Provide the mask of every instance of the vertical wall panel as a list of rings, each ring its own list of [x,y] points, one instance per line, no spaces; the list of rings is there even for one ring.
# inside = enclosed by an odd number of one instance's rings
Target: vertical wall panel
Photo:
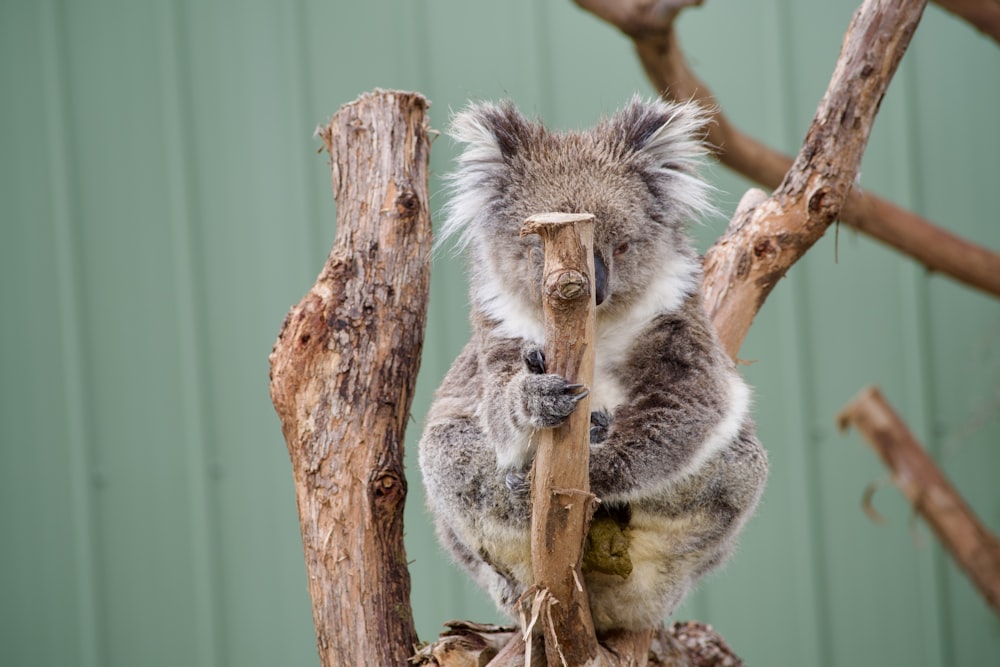
[[[84,352],[88,361],[86,387],[91,397],[93,447],[102,482],[95,500],[101,541],[99,568],[103,595],[102,611],[109,634],[105,658],[107,665],[196,663],[194,615],[187,612],[192,594],[191,525],[184,511],[190,489],[174,427],[180,420],[181,379],[176,372],[177,350],[173,334],[176,315],[169,254],[160,250],[169,246],[163,166],[158,129],[163,123],[156,72],[156,34],[153,14],[141,6],[94,2],[85,7],[70,3],[63,7],[61,17],[68,64],[69,139],[76,194],[73,199],[83,298],[87,309]]]
[[[212,407],[207,426],[214,460],[210,464],[219,516],[221,592],[226,611],[219,641],[225,659],[232,664],[271,664],[307,662],[316,658],[287,453],[267,394],[267,356],[288,307],[299,299],[316,273],[308,265],[310,233],[304,200],[304,162],[299,158],[314,146],[296,101],[296,47],[285,40],[292,34],[293,6],[266,2],[239,3],[181,2],[179,32],[185,46],[184,76],[191,107],[192,170],[196,173],[194,238],[206,278],[200,295],[206,323],[201,343],[210,365],[205,374],[207,404]],[[276,624],[275,632],[261,631]]]
[[[927,32],[917,36],[914,57],[918,73],[914,103],[914,142],[919,155],[917,185],[927,215],[995,248],[1000,247],[994,192],[1000,170],[1000,136],[993,128],[1000,111],[1000,50],[993,44],[935,8],[928,8]],[[928,281],[930,358],[925,361],[934,380],[931,419],[940,462],[978,515],[995,532],[1000,532],[1000,498],[997,493],[996,471],[1000,469],[1000,418],[1000,306],[997,301],[934,276]],[[951,658],[956,665],[982,664],[988,655],[984,650],[1000,637],[1000,621],[988,612],[984,603],[949,557],[943,560],[946,622],[951,632]]]
[[[195,260],[194,195],[196,191],[192,144],[190,140],[191,108],[185,76],[184,45],[178,13],[172,5],[160,4],[154,20],[157,26],[158,76],[164,113],[161,133],[165,172],[164,185],[167,199],[166,224],[170,234],[170,253],[176,303],[176,332],[180,381],[185,388],[180,397],[181,420],[177,429],[184,454],[190,489],[186,510],[190,519],[192,540],[193,610],[195,625],[194,647],[199,665],[224,664],[221,583],[221,548],[217,497],[213,492],[211,471],[217,467],[217,455],[208,438],[207,417],[211,412],[205,390],[207,359],[201,342],[205,333],[205,309],[198,290],[205,278],[202,268]]]
[[[78,628],[77,635],[68,632],[64,642],[50,643],[72,652],[81,665],[89,667],[100,664],[106,655],[107,624],[102,612],[104,596],[98,569],[99,537],[95,496],[98,480],[93,453],[91,405],[86,389],[87,361],[84,357],[83,327],[85,310],[82,304],[74,209],[74,176],[71,165],[68,83],[69,65],[64,42],[65,33],[58,5],[51,1],[38,4],[41,37],[39,41],[45,90],[43,119],[47,128],[47,153],[51,224],[54,231],[54,273],[58,282],[58,308],[60,316],[61,385],[65,392],[66,432],[61,442],[65,443],[66,462],[70,467],[69,484],[73,543],[71,552],[74,563],[72,589],[64,589],[62,602],[42,604],[46,617],[59,609],[73,609],[77,616],[69,626]]]
[[[89,480],[82,459],[83,438],[74,432],[84,411],[78,386],[68,384],[65,378],[79,379],[75,341],[65,339],[66,332],[75,330],[67,289],[72,287],[72,264],[66,265],[67,190],[60,108],[61,64],[47,2],[30,5],[0,7],[0,81],[7,92],[3,106],[3,123],[7,129],[0,132],[0,326],[0,363],[4,374],[0,386],[0,598],[0,663],[13,665],[94,664],[96,626],[88,616],[93,604],[87,506],[77,494]],[[59,628],[60,642],[49,641],[53,626]]]

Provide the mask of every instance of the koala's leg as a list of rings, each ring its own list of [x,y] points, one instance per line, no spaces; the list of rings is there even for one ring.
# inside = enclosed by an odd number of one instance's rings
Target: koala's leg
[[[438,529],[440,540],[450,551],[458,563],[466,569],[477,584],[488,592],[500,610],[513,618],[515,614],[514,605],[525,589],[511,574],[502,571],[491,564],[480,554],[472,551],[454,532],[445,522],[439,522]]]
[[[738,438],[709,465],[705,475],[708,479],[700,492],[701,506],[708,509],[710,520],[702,537],[705,547],[701,561],[696,569],[695,575],[700,576],[722,563],[733,551],[738,535],[756,507],[763,492],[768,472],[768,464],[766,452],[757,439],[753,422],[747,419],[742,426]]]
[[[752,423],[747,419],[735,443],[712,458],[695,474],[631,502],[628,524],[629,549],[633,569],[627,578],[598,572],[585,572],[595,624],[599,632],[625,628],[645,627],[672,613],[702,576],[725,561],[732,552],[741,529],[758,502],[767,472],[766,455],[754,436]]]
[[[429,505],[436,516],[439,537],[458,562],[490,593],[499,607],[508,612],[530,578],[530,498],[515,478],[511,480],[510,471],[498,469],[494,450],[479,428],[477,419],[467,416],[437,418],[428,424],[420,444],[420,462]]]

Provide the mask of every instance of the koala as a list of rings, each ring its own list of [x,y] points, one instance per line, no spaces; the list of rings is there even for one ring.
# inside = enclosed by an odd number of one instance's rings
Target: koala
[[[628,568],[582,568],[597,633],[655,627],[671,614],[699,579],[726,559],[762,493],[769,467],[750,414],[751,393],[718,340],[700,297],[701,264],[685,231],[685,223],[710,210],[710,188],[699,176],[706,116],[696,105],[634,99],[618,112],[586,131],[556,133],[525,117],[511,104],[474,103],[454,117],[451,135],[464,146],[454,174],[443,235],[469,254],[472,336],[435,394],[419,446],[419,463],[440,541],[507,614],[531,584],[529,474],[539,430],[562,423],[588,391],[591,398],[590,487],[600,501],[599,514],[619,527],[627,552]],[[591,387],[575,385],[545,370],[541,297],[542,257],[539,237],[518,235],[524,219],[541,212],[593,213],[596,320],[595,378]]]

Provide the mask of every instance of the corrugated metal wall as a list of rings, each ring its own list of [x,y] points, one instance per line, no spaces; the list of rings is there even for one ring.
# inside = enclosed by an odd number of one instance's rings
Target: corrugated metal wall
[[[0,5],[0,649],[2,666],[316,665],[288,459],[267,394],[267,356],[284,314],[310,285],[333,238],[329,174],[311,130],[344,103],[375,86],[419,89],[431,99],[434,128],[467,99],[509,96],[556,127],[587,125],[647,85],[626,39],[566,1],[463,2],[459,0],[86,2],[7,0]],[[836,667],[896,664],[933,667],[998,664],[1000,624],[892,488],[879,491],[874,502],[889,524],[877,527],[860,510],[864,489],[887,475],[857,436],[836,433],[833,415],[862,385],[879,382],[989,526],[1000,531],[1000,308],[997,301],[936,276],[845,228],[821,242],[774,292],[742,352],[773,469],[769,490],[734,562],[702,588],[680,614],[711,621],[752,664]],[[884,105],[863,168],[862,184],[988,246],[1000,247],[1000,219],[995,202],[1000,174],[1000,48],[932,5]],[[741,127],[786,151],[795,151],[829,76],[854,2],[714,1],[685,15],[679,28],[691,61]],[[441,556],[430,534],[415,473],[406,524],[419,631],[426,639],[448,618],[494,619],[491,605]],[[430,394],[467,335],[460,263],[442,255],[434,267],[432,312],[412,434],[417,434]],[[747,185],[718,167],[712,174],[730,210]],[[448,169],[453,148],[441,138],[431,161],[437,175]],[[694,230],[704,247],[722,231],[721,218]]]

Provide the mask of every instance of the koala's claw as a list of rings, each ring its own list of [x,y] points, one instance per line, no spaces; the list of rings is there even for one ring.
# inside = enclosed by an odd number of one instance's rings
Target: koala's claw
[[[524,359],[529,371],[534,374],[545,374],[545,360],[544,353],[541,348],[534,348],[529,350],[525,354]]]
[[[507,489],[517,496],[526,496],[529,490],[526,471],[512,470],[506,473],[504,482]]]
[[[590,443],[595,444],[603,442],[607,437],[611,422],[611,415],[605,410],[599,410],[601,411],[591,412],[590,419],[591,426],[589,431]]]
[[[552,427],[560,425],[574,411],[581,400],[589,395],[589,391],[584,385],[567,383],[562,377],[552,374],[529,375],[525,379],[523,399],[524,410],[529,423],[536,428]]]

